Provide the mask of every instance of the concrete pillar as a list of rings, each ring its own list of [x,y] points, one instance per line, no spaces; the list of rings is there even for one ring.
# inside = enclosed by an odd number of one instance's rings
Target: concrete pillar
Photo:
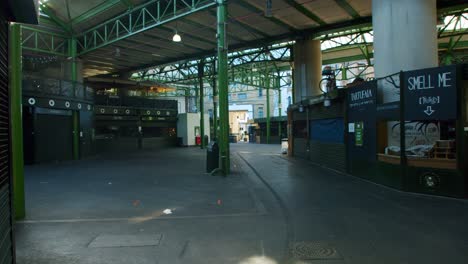
[[[293,48],[294,54],[294,91],[295,101],[297,102],[301,101],[305,97],[317,95],[322,93],[319,86],[319,83],[322,78],[321,74],[322,68],[322,61],[321,44],[319,40],[304,39],[306,40],[297,40]]]
[[[403,71],[432,67],[438,66],[437,23],[437,17],[436,0],[372,0],[372,9],[374,40],[374,69],[376,78],[388,76]],[[400,94],[398,89],[393,89],[394,84],[384,80],[378,82],[379,96],[379,101],[384,103],[396,101],[400,100]],[[410,147],[415,133],[421,133],[417,131],[408,134],[412,134],[411,138],[407,137],[403,145],[397,134],[392,135],[393,131],[392,127],[399,122],[387,122],[388,139],[387,146],[393,146]],[[399,76],[397,75],[392,78],[395,83],[398,83]]]
[[[372,5],[374,40],[374,61],[375,77],[383,77],[397,72],[437,66],[438,64],[437,27],[437,17],[436,0],[373,0]]]

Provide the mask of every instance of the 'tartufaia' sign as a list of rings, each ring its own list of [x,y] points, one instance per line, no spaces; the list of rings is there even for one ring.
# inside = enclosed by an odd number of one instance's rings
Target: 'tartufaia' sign
[[[348,105],[349,109],[358,110],[367,110],[368,107],[371,106],[375,107],[376,99],[376,82],[366,82],[359,85],[348,89]]]
[[[457,79],[455,66],[447,66],[445,67],[431,68],[419,70],[404,72],[405,86],[404,85],[405,120],[441,120],[456,119],[457,99]]]

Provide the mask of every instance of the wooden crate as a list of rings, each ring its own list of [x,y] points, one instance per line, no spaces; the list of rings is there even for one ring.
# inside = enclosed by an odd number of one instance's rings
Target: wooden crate
[[[456,154],[455,141],[453,140],[439,140],[435,142],[433,149],[429,152],[431,158],[444,159],[456,159]]]
[[[455,140],[437,140],[435,143],[434,147],[436,148],[440,148],[447,149],[455,148]]]

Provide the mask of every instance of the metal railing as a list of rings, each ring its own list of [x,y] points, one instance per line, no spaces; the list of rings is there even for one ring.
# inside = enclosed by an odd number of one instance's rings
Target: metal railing
[[[90,87],[86,86],[82,83],[78,82],[74,82],[67,80],[48,78],[36,77],[38,76],[23,75],[23,92],[29,94],[33,94],[39,96],[48,97],[52,96],[57,97],[69,98],[86,101],[94,101],[94,90]]]

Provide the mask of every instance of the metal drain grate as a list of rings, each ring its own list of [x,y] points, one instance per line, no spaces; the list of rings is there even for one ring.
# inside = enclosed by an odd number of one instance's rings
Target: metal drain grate
[[[127,235],[111,235],[101,234],[92,241],[87,247],[94,248],[98,248],[121,247],[135,247],[154,246],[158,246],[162,238],[162,234],[155,234],[149,235],[145,234]]]
[[[290,248],[292,256],[296,259],[307,260],[318,260],[339,259],[343,258],[339,254],[336,249],[325,242],[297,242],[292,244]]]

